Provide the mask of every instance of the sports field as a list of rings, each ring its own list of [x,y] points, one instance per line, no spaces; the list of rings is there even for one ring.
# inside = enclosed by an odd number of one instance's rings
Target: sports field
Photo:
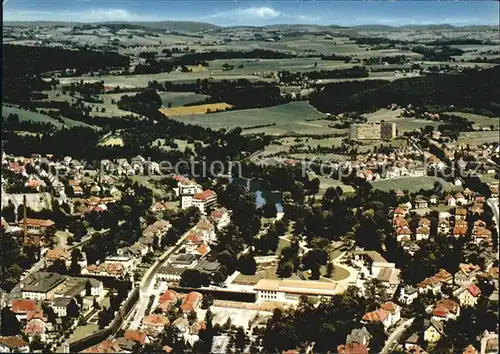
[[[410,192],[415,192],[421,190],[421,189],[432,190],[436,181],[441,183],[444,190],[451,190],[454,186],[447,182],[441,178],[437,177],[426,176],[424,177],[404,177],[392,179],[387,179],[370,182],[374,189],[377,189],[385,191],[389,191],[397,189],[403,190],[407,190]]]

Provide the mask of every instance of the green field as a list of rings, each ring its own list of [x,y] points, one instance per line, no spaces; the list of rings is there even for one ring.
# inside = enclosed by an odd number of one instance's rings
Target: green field
[[[492,125],[498,129],[499,125],[500,127],[500,122],[499,117],[489,117],[481,115],[464,112],[446,112],[446,113],[455,115],[460,116],[467,119],[468,120],[481,127],[488,127]]]
[[[31,121],[37,123],[49,123],[53,125],[59,129],[63,127],[77,127],[75,126],[93,127],[85,123],[73,120],[67,118],[63,118],[64,124],[51,117],[41,113],[27,110],[17,107],[2,105],[2,117],[6,118],[10,114],[18,114],[20,121]]]
[[[314,122],[305,122],[306,119],[319,118],[324,115],[319,112],[307,102],[301,101],[265,108],[238,110],[201,115],[189,115],[170,118],[189,124],[193,124],[214,129],[242,127],[248,127],[266,124],[276,123],[276,126],[262,128],[263,131],[269,134],[277,134],[289,132],[301,132],[314,130],[319,134],[325,133],[325,126]],[[244,133],[256,133],[255,129],[250,129]]]
[[[499,139],[499,131],[479,131],[477,132],[464,132],[460,134],[458,141],[459,144],[481,145],[485,143],[498,143]]]
[[[414,192],[418,191],[422,189],[428,190],[432,190],[436,181],[440,182],[442,185],[444,190],[451,190],[454,186],[447,182],[441,178],[435,177],[426,176],[424,177],[404,177],[393,179],[387,179],[370,182],[374,189],[377,189],[385,191],[389,191],[397,189],[403,190],[407,190],[410,192]]]
[[[162,101],[164,107],[168,107],[168,104],[171,103],[172,107],[177,107],[182,106],[193,103],[200,102],[209,97],[211,97],[207,95],[199,94],[192,92],[158,92],[159,96],[161,97]]]

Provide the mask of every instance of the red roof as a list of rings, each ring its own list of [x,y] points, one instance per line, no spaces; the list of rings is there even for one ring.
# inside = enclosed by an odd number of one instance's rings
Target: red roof
[[[55,224],[52,220],[48,219],[49,220],[39,219],[30,218],[26,218],[22,221],[28,225],[44,227],[51,227],[55,225]]]
[[[171,290],[167,290],[166,292],[161,295],[159,299],[159,303],[162,303],[167,301],[169,302],[176,301],[177,297],[177,293],[175,291]]]
[[[399,306],[398,305],[394,303],[389,301],[390,302],[383,303],[381,307],[382,309],[387,311],[391,313],[396,313],[399,308]]]
[[[146,338],[147,337],[145,332],[134,330],[127,330],[124,334],[124,338],[141,344],[145,344]]]
[[[24,330],[25,334],[30,335],[34,335],[39,334],[39,335],[43,334],[45,330],[44,323],[43,321],[38,319],[34,319],[27,323],[27,324]]]
[[[369,352],[366,346],[362,344],[356,343],[348,343],[350,344],[340,345],[337,348],[338,354],[369,354]]]
[[[0,337],[0,343],[1,343],[11,349],[14,349],[26,346],[28,346],[28,343],[23,340],[20,336],[9,336],[7,337]]]
[[[181,309],[184,313],[194,311],[197,306],[202,299],[202,294],[201,294],[197,292],[190,292],[186,297],[182,305],[181,304]]]
[[[378,309],[378,310],[370,312],[365,314],[362,319],[365,321],[372,322],[382,322],[388,318],[389,314],[389,312],[383,309]]]
[[[209,190],[202,191],[204,192],[194,194],[193,199],[203,200],[203,201],[208,199],[211,197],[216,196],[216,194],[214,191],[210,190]]]
[[[481,294],[481,290],[474,284],[473,284],[467,288],[467,289],[472,296],[477,297]]]
[[[26,313],[31,310],[32,311],[37,309],[38,307],[34,300],[20,299],[16,299],[12,300],[12,311],[15,313],[19,314]]]

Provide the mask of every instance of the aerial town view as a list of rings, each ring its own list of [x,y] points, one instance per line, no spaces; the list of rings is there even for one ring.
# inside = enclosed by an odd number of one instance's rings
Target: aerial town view
[[[500,37],[498,1],[353,1],[51,0],[3,0],[1,163],[0,353],[171,353],[498,354],[499,310]]]

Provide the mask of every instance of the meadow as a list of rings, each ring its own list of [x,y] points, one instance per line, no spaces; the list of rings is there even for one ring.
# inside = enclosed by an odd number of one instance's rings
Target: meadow
[[[459,144],[463,144],[480,145],[484,143],[498,143],[499,137],[499,131],[480,131],[476,132],[461,132],[458,141]]]
[[[190,104],[202,101],[211,96],[196,93],[192,92],[172,92],[158,92],[159,96],[161,97],[162,101],[164,107],[168,107],[169,103],[174,107],[183,106],[187,104]]]
[[[492,125],[498,129],[500,125],[499,117],[493,118],[495,117],[489,117],[481,115],[469,113],[467,112],[446,112],[446,113],[455,115],[460,116],[467,119],[468,120],[481,127],[488,127]]]
[[[95,127],[82,122],[77,121],[66,118],[62,118],[64,124],[55,119],[47,115],[43,114],[39,112],[35,112],[20,108],[15,106],[9,105],[2,105],[2,117],[6,117],[10,114],[18,114],[20,121],[29,121],[39,123],[49,123],[53,125],[59,129],[65,127],[69,128],[78,126],[83,127]]]

